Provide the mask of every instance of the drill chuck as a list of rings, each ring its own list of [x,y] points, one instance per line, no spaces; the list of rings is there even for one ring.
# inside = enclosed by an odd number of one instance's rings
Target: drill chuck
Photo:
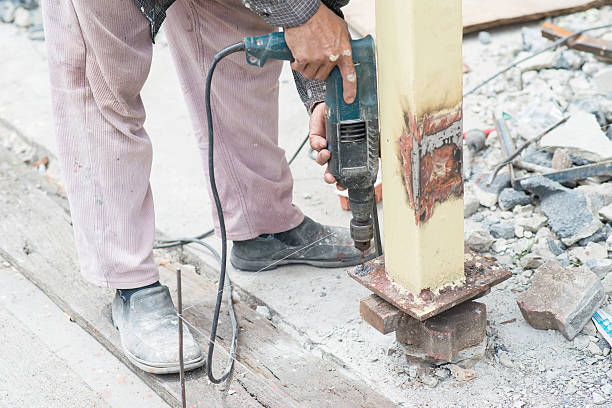
[[[356,248],[362,251],[369,249],[373,235],[373,221],[371,216],[373,205],[374,187],[366,187],[368,188],[348,189],[349,199],[349,205],[353,215],[353,218],[350,223],[350,232]]]

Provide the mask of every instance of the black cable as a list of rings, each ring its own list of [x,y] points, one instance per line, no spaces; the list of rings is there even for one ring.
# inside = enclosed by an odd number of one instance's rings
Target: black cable
[[[612,24],[607,24],[605,25],[588,28],[574,32],[564,37],[559,39],[550,45],[543,48],[529,56],[515,62],[511,64],[502,70],[485,80],[480,83],[463,95],[465,97],[473,93],[480,88],[511,69],[524,62],[542,53],[555,48],[560,45],[573,38],[581,35],[587,32],[602,29],[608,28],[612,28]]]
[[[234,315],[233,322],[233,338],[231,347],[229,352],[230,356],[225,371],[219,378],[215,378],[212,371],[212,364],[219,316],[226,276],[227,248],[227,241],[225,225],[222,207],[216,184],[214,166],[214,139],[213,120],[211,106],[211,85],[214,72],[217,65],[220,60],[229,55],[244,50],[244,42],[238,42],[223,49],[214,56],[212,63],[207,75],[205,97],[207,122],[208,128],[208,157],[209,179],[212,194],[218,216],[222,247],[221,252],[220,272],[218,290],[211,329],[207,359],[207,373],[209,380],[213,383],[218,384],[225,380],[230,374],[233,368],[236,342],[238,329]],[[234,313],[231,293],[228,292],[228,303],[230,307],[230,314]],[[231,292],[231,283],[229,287]]]

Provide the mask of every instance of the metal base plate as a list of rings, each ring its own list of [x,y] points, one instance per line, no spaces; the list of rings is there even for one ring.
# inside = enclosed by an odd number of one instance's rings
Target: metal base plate
[[[360,265],[348,273],[351,277],[405,313],[421,321],[425,320],[468,300],[475,298],[487,293],[491,287],[511,277],[513,273],[497,265],[492,258],[486,258],[472,252],[466,252],[464,265],[466,281],[462,286],[443,288],[437,295],[428,289],[423,289],[417,296],[391,280],[386,273],[385,268],[384,257],[380,257],[367,263],[363,269]]]

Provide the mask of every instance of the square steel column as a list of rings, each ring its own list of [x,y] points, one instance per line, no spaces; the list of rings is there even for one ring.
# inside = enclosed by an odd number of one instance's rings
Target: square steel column
[[[390,279],[416,295],[426,288],[436,292],[444,286],[464,284],[464,236],[462,158],[462,23],[461,0],[376,0],[378,70],[384,210],[385,269]]]

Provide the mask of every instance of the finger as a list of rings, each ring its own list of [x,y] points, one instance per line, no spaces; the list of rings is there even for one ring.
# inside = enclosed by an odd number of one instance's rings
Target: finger
[[[292,70],[297,71],[301,73],[303,73],[304,70],[307,64],[296,61],[294,61],[290,63]]]
[[[315,76],[319,68],[319,64],[307,63],[302,72],[304,76],[305,77],[309,79],[313,79]]]
[[[331,64],[323,64],[316,73],[314,78],[320,81],[325,81],[328,77],[335,66],[337,64],[333,63],[334,64],[330,63]]]
[[[316,161],[319,165],[323,165],[327,163],[330,159],[331,158],[331,154],[328,149],[324,149],[320,151],[317,156]]]
[[[310,136],[319,136],[325,138],[326,134],[325,123],[325,103],[321,102],[314,106],[310,119],[309,126]]]
[[[312,149],[318,152],[319,152],[327,147],[327,142],[325,138],[318,136],[311,136],[310,139],[310,145]]]
[[[324,181],[329,184],[333,184],[336,183],[336,180],[334,176],[330,173],[328,169],[327,169],[324,175]]]
[[[338,64],[343,80],[343,95],[345,102],[349,104],[353,103],[356,97],[357,85],[357,77],[352,58],[352,53],[349,42],[343,53]]]

